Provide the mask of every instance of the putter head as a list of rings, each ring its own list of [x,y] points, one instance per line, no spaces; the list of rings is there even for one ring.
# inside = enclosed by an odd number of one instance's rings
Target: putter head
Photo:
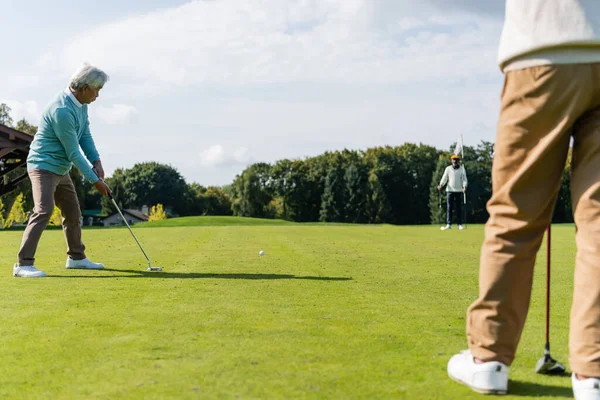
[[[153,267],[150,262],[150,260],[148,260],[148,266],[147,270],[150,271],[162,271],[162,267]]]
[[[566,367],[562,364],[552,358],[549,354],[545,354],[542,358],[540,358],[536,364],[536,368],[535,369],[536,373],[548,375],[562,375],[566,373]]]

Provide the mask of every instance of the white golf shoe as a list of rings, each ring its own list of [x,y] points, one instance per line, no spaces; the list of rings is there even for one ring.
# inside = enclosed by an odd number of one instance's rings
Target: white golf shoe
[[[66,267],[68,269],[86,269],[97,270],[104,269],[104,268],[103,264],[99,263],[95,263],[86,258],[85,258],[81,260],[74,260],[69,257],[67,258]]]
[[[572,375],[572,387],[575,400],[600,400],[600,379],[594,378],[590,378],[582,380],[578,380],[574,372]]]
[[[440,228],[442,231],[451,229],[452,227],[451,225],[447,224],[447,225]]]
[[[464,230],[464,226],[459,224],[458,227],[459,230]]]
[[[447,367],[447,371],[450,378],[469,387],[475,391],[484,394],[506,394],[508,383],[508,368],[505,364],[495,361],[488,362],[477,364],[469,349],[465,350],[453,356],[450,360]]]
[[[33,266],[20,266],[16,263],[13,268],[13,276],[17,277],[30,278],[35,278],[46,277],[46,273],[37,269]]]

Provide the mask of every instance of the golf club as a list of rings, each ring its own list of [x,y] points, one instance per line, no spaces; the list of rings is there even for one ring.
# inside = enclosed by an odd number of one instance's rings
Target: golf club
[[[551,242],[551,229],[549,225],[547,231],[547,248],[546,279],[546,339],[544,355],[537,361],[535,369],[536,373],[550,375],[563,375],[566,371],[566,367],[562,364],[551,357],[550,352],[550,342],[549,338],[550,320],[550,258],[551,252],[550,248]]]
[[[122,219],[128,228],[130,232],[147,260],[148,264],[148,271],[162,271],[162,267],[154,267],[151,265],[151,261],[134,233],[131,228],[125,217],[118,206],[111,193],[107,196],[110,198],[115,208],[116,208]],[[95,169],[93,169],[97,176],[98,175]]]

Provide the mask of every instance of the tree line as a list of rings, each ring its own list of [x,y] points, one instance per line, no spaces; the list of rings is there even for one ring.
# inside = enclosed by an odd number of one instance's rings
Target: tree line
[[[330,152],[302,159],[284,159],[271,163],[258,162],[250,165],[237,175],[230,185],[205,187],[197,183],[187,183],[181,174],[171,166],[154,162],[139,163],[128,169],[119,168],[107,180],[116,201],[124,208],[138,208],[162,204],[171,216],[202,215],[232,215],[263,218],[277,218],[300,222],[322,222],[416,224],[442,223],[445,219],[445,192],[438,192],[437,187],[444,170],[449,164],[453,143],[447,151],[423,144],[406,143],[400,146],[377,147],[364,150],[346,150]],[[493,157],[493,143],[483,141],[474,147],[464,146],[464,164],[469,180],[465,212],[468,223],[484,223],[488,217],[485,206],[491,195],[491,169]],[[74,168],[70,173],[78,194],[82,209],[101,209],[106,214],[114,213],[111,202],[98,194],[90,183]],[[572,222],[570,191],[570,154],[565,168],[554,215],[554,222]],[[20,182],[19,189],[2,198],[8,209],[18,194],[22,192],[25,211],[33,208],[29,181]],[[33,134],[38,129],[21,119],[14,128]],[[7,117],[6,105],[0,105],[0,123],[13,124]]]
[[[372,148],[362,151],[327,152],[321,155],[300,160],[279,160],[272,164],[258,163],[251,165],[235,178],[232,186],[234,215],[242,216],[285,219],[302,222],[324,222],[414,224],[444,224],[446,212],[445,192],[437,189],[445,168],[449,165],[454,143],[447,151],[421,144],[408,143],[395,147],[388,146]],[[485,223],[489,216],[485,207],[492,191],[491,174],[493,155],[493,143],[483,141],[475,147],[465,146],[463,163],[468,175],[467,205],[464,210],[468,223]],[[565,167],[553,219],[554,223],[573,222],[570,194],[570,153]]]

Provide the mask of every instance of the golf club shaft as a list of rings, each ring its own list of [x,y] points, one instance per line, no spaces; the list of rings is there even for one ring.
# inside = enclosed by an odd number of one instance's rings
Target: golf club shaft
[[[546,342],[549,348],[549,340],[550,318],[550,276],[551,268],[550,270],[551,260],[551,226],[549,225],[547,229],[547,261],[546,270],[547,268],[546,275]]]
[[[143,253],[148,262],[149,266],[151,264],[150,260],[136,236],[132,230],[125,217],[118,206],[116,202],[112,196],[110,196],[111,199],[113,204],[119,213],[130,232],[133,237]]]
[[[111,192],[109,190],[108,196],[117,210],[123,221],[126,225],[147,260],[148,264],[148,270],[152,271],[153,270],[161,271],[163,269],[159,267],[152,267],[151,262],[145,251],[134,233],[131,228],[125,217],[121,211],[114,198]],[[103,179],[99,176],[98,171],[94,168],[92,168],[93,172],[103,181]]]

